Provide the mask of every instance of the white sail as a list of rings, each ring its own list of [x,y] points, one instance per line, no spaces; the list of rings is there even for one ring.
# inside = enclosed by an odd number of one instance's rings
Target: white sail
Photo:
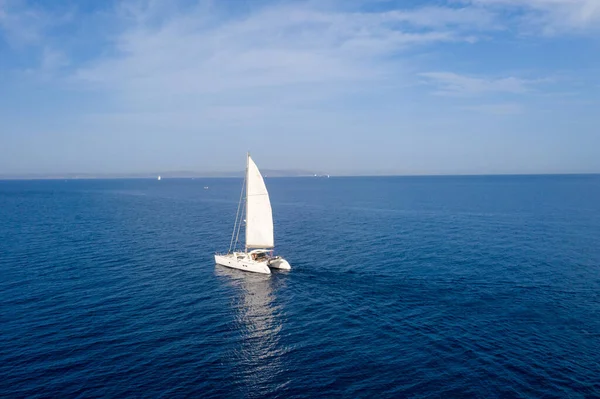
[[[250,156],[248,156],[246,199],[246,248],[274,248],[274,241],[272,211],[269,196],[263,179],[256,165]]]

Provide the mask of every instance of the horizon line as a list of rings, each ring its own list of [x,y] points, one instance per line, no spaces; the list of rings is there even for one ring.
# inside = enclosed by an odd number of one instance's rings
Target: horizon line
[[[243,172],[219,172],[230,175],[217,176],[213,175],[193,175],[183,176],[173,175],[169,176],[167,171],[167,174],[134,173],[130,174],[125,173],[119,174],[71,173],[40,176],[35,173],[7,175],[9,174],[0,174],[0,181],[21,181],[70,180],[155,180],[160,176],[161,180],[168,179],[194,179],[198,178],[213,179],[232,179],[243,178]],[[511,176],[587,176],[600,175],[600,172],[539,172],[505,173],[502,172],[498,173],[459,173],[441,174],[437,173],[423,174],[325,174],[271,175],[263,174],[263,178],[341,178],[364,177],[462,177]]]

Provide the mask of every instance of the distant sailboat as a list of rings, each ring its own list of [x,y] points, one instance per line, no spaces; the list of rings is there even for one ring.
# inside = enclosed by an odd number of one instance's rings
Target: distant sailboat
[[[161,180],[161,176],[159,175],[157,178],[158,182],[159,181]]]
[[[248,271],[267,274],[271,274],[270,267],[288,270],[292,268],[286,260],[278,256],[272,256],[272,251],[274,247],[274,240],[272,210],[268,193],[263,179],[257,166],[248,153],[246,172],[235,221],[229,249],[227,254],[215,254],[215,262],[220,265]],[[244,252],[235,251],[241,227],[245,221],[245,245]],[[243,200],[246,207],[241,207]],[[244,199],[244,189],[246,194]]]

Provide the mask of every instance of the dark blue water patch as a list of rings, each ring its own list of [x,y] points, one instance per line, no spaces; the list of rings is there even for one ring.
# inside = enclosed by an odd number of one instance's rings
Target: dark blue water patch
[[[0,181],[0,397],[437,397],[600,397],[600,176],[538,176],[359,178],[267,178],[275,219],[276,251],[290,261],[294,270],[262,276],[215,266],[212,254],[228,248],[242,179]]]

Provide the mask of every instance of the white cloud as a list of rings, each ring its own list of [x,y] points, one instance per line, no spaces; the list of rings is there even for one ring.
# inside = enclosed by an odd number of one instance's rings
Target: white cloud
[[[48,38],[52,29],[65,23],[72,17],[69,13],[52,13],[21,0],[0,0],[0,36],[19,54],[32,50],[33,58],[37,60],[37,64],[22,70],[30,76],[49,78],[62,67],[68,65],[70,61],[66,53],[54,46]]]
[[[450,72],[428,72],[418,74],[424,79],[425,83],[434,86],[436,94],[445,95],[479,95],[487,93],[504,93],[521,94],[531,91],[534,85],[542,81],[539,80],[530,80],[513,77],[498,78],[478,77],[468,76]]]
[[[258,95],[261,91],[286,90],[285,95],[310,91],[312,99],[318,91],[342,91],[350,83],[354,86],[402,82],[408,69],[416,69],[410,58],[399,56],[404,52],[434,44],[458,42],[475,42],[486,34],[506,27],[507,19],[501,17],[506,9],[519,8],[544,19],[564,11],[570,20],[581,20],[584,24],[597,19],[600,1],[578,0],[533,0],[526,2],[511,0],[451,0],[447,5],[362,12],[329,8],[318,2],[264,5],[246,13],[223,9],[224,3],[205,0],[187,7],[181,3],[162,0],[119,1],[111,17],[112,49],[100,51],[84,64],[73,63],[69,81],[75,86],[106,90],[117,95],[118,101],[143,106],[151,104],[179,106],[179,99],[201,103],[204,98],[230,95],[242,99],[251,91]],[[498,79],[468,77],[446,72],[420,74],[429,82],[440,86],[439,94],[498,92],[524,92],[530,90],[531,82],[513,77]],[[51,18],[17,0],[0,0],[0,24],[10,36],[31,43],[39,41]],[[69,64],[68,51],[46,43],[39,43],[41,71],[56,70]]]
[[[184,11],[171,9],[162,2],[143,2],[134,7],[120,7],[118,16],[128,24],[115,40],[116,54],[96,60],[76,70],[73,75],[73,82],[118,92],[129,102],[148,102],[154,97],[164,98],[180,96],[211,97],[228,94],[241,99],[250,91],[285,89],[284,97],[309,91],[331,91],[333,86],[340,90],[349,83],[355,86],[384,80],[392,76],[396,80],[401,79],[403,66],[397,57],[398,53],[421,46],[446,42],[472,42],[478,31],[496,28],[491,13],[479,9],[434,7],[378,12],[343,12],[327,9],[308,3],[269,6],[235,18],[224,18],[220,11],[203,3]]]
[[[346,102],[350,97],[359,98],[369,91],[391,96],[396,104],[411,98],[400,89],[391,95],[390,87],[414,86],[420,79],[440,95],[477,96],[503,94],[523,94],[534,90],[539,81],[510,76],[504,77],[471,76],[439,71],[418,73],[424,69],[412,55],[423,50],[437,51],[435,45],[453,43],[472,43],[507,27],[504,10],[517,7],[531,13],[548,15],[569,3],[584,3],[564,0],[533,0],[526,4],[512,0],[449,0],[445,5],[360,11],[330,7],[321,2],[265,3],[245,11],[230,9],[226,2],[203,1],[192,3],[161,0],[118,1],[116,8],[103,13],[103,29],[90,29],[104,35],[102,42],[110,45],[88,55],[84,61],[71,57],[67,48],[43,40],[45,29],[69,18],[53,18],[17,0],[0,0],[0,25],[13,27],[6,32],[39,47],[40,64],[35,70],[47,77],[53,73],[66,74],[69,87],[79,90],[104,91],[118,119],[125,113],[155,112],[177,120],[173,112],[181,113],[181,120],[191,120],[190,115],[219,115],[246,120],[262,115],[306,105],[315,109],[328,104]],[[584,14],[586,21],[595,18],[595,9],[589,6]],[[33,26],[31,32],[19,30],[21,26]]]
[[[582,33],[600,33],[600,0],[462,0],[464,2],[479,6],[492,12],[512,11],[517,10],[521,11],[520,21],[522,29],[530,33],[540,32],[547,35]]]
[[[41,32],[47,24],[46,16],[38,10],[28,7],[20,1],[0,0],[0,32],[11,45],[16,46],[20,46],[29,45],[33,43],[38,43],[42,37]]]
[[[514,103],[498,103],[494,104],[484,104],[465,106],[461,108],[467,111],[472,111],[480,113],[505,116],[516,115],[521,113],[524,111],[524,107],[520,104]]]
[[[57,69],[63,67],[67,66],[70,62],[67,56],[62,52],[52,48],[48,46],[43,48],[41,63],[41,70],[46,71],[52,71]]]
[[[441,28],[454,27],[464,29],[476,29],[487,30],[494,29],[499,27],[495,14],[482,8],[467,7],[453,8],[455,7],[429,6],[411,10],[401,10],[391,11],[383,14],[384,19],[391,21],[404,22],[414,26],[434,28]]]

